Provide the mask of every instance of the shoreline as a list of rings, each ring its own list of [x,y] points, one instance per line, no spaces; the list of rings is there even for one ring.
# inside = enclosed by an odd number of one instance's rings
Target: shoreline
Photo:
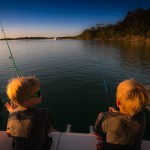
[[[79,40],[89,40],[104,41],[116,41],[131,42],[141,42],[150,43],[150,38],[146,38],[143,36],[135,36],[131,35],[133,36],[128,35],[128,36],[121,37],[117,37],[116,39],[116,37],[108,39],[93,38],[87,39],[89,38],[81,38],[76,36],[72,37],[55,37],[57,38],[56,40],[70,39]],[[52,37],[21,37],[17,38],[6,38],[0,39],[0,41],[7,40],[36,40],[47,39],[54,40],[54,38]]]
[[[129,36],[119,37],[115,37],[107,39],[104,39],[100,38],[102,39],[98,38],[89,39],[87,38],[88,39],[84,38],[86,39],[80,38],[79,37],[77,38],[75,39],[82,40],[90,40],[105,41],[116,41],[120,42],[118,41],[127,42],[141,42],[150,43],[150,38],[146,38],[143,36],[135,36],[131,35],[133,36],[127,35]]]

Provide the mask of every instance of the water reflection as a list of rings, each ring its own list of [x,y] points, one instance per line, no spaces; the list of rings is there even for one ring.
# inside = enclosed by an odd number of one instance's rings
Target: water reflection
[[[35,40],[21,41],[17,41],[10,41],[10,46],[19,69],[22,75],[35,75],[41,80],[44,102],[40,105],[43,107],[48,107],[54,116],[57,128],[63,131],[68,123],[73,124],[73,131],[78,132],[88,132],[89,125],[93,124],[99,111],[106,111],[108,107],[106,99],[106,93],[111,101],[111,105],[115,106],[115,96],[116,88],[119,82],[127,78],[132,77],[145,84],[149,84],[150,76],[150,43],[115,42],[109,41],[93,41],[71,40],[62,40],[58,41],[46,40]],[[15,76],[16,76],[10,64],[8,49],[2,41],[0,41],[1,47],[2,45],[0,60],[1,60],[0,67],[0,94],[2,98],[6,98],[5,89],[7,84],[7,80]],[[4,118],[3,123],[0,124],[0,128],[4,130],[7,117],[6,109],[3,113]],[[105,92],[104,83],[102,76],[103,72],[108,89],[108,93]]]
[[[148,75],[150,75],[150,43],[145,43],[129,42],[118,42],[120,43],[115,43],[115,46],[120,49],[120,61],[122,65],[127,71],[131,71],[140,72],[141,74],[146,73]]]

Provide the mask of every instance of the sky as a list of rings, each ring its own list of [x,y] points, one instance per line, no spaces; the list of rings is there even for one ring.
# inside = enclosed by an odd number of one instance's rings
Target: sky
[[[73,36],[78,35],[86,29],[96,25],[97,24],[103,24],[105,25],[110,24],[114,24],[124,19],[128,11],[132,11],[141,8],[145,9],[145,10],[150,8],[150,0],[0,0],[0,20],[4,28],[5,33],[7,37],[13,38],[20,37],[36,37],[34,36],[43,37],[50,37]],[[4,33],[0,32],[0,39],[3,38],[3,34]]]

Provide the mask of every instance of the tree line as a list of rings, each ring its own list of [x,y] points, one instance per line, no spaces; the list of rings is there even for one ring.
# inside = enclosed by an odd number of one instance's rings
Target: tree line
[[[120,37],[124,38],[123,37],[137,36],[145,38],[150,38],[150,9],[146,10],[142,9],[136,9],[138,10],[128,12],[127,15],[123,20],[124,21],[120,21],[114,25],[112,24],[106,25],[102,24],[98,24],[95,26],[88,29],[86,29],[79,35],[76,38],[88,40],[94,39],[103,40],[112,40],[119,39]]]

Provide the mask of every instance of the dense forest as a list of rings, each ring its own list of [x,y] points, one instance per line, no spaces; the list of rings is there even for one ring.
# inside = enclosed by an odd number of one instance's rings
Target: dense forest
[[[104,40],[141,40],[139,41],[144,40],[150,41],[150,9],[146,10],[141,9],[137,9],[137,10],[131,12],[131,11],[128,12],[126,17],[122,20],[124,21],[120,21],[114,25],[112,24],[107,25],[101,24],[97,24],[96,26],[92,27],[89,29],[85,29],[81,34],[77,36],[78,39],[91,40],[91,39]]]

